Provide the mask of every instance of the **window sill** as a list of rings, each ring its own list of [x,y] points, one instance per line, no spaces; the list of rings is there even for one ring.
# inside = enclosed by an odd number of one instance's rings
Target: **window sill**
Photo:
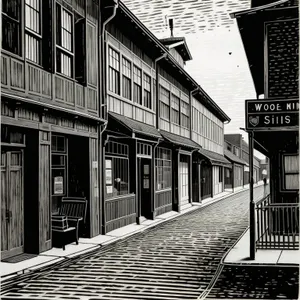
[[[157,190],[154,192],[159,193],[168,192],[172,190],[171,186],[170,188],[166,188],[161,190]]]

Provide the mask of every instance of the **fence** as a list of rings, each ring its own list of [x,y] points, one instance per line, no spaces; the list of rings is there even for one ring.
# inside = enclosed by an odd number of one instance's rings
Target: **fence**
[[[270,203],[270,195],[268,195],[256,203],[256,220],[257,224],[256,229],[256,249],[288,249],[295,250],[299,249],[299,203]]]

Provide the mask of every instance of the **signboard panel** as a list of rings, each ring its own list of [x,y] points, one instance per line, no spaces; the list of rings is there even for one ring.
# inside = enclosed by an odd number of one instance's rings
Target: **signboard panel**
[[[258,99],[256,100],[246,100],[245,105],[246,105],[245,110],[246,115],[245,118],[245,122],[246,130],[257,131],[266,131],[289,130],[293,130],[298,129],[299,123],[299,99],[282,99],[278,100],[264,99]]]

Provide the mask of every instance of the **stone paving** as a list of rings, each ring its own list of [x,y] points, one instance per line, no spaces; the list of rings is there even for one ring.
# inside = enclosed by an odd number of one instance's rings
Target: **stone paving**
[[[229,298],[237,299],[241,298],[256,299],[298,299],[299,283],[299,267],[283,267],[261,266],[260,267],[254,266],[224,266],[224,267],[216,283],[208,295],[207,299],[215,298],[220,299],[231,299]]]
[[[125,241],[117,243],[106,252],[100,250],[96,253],[65,266],[43,273],[39,277],[33,278],[17,285],[2,295],[2,299],[82,299],[120,299],[124,300],[131,299],[147,299],[172,300],[197,299],[205,292],[216,272],[222,257],[242,233],[248,225],[249,191],[243,191],[206,207],[198,209],[188,214],[180,216],[168,222],[132,237]],[[263,194],[263,187],[257,187],[255,191],[255,199],[261,198]]]

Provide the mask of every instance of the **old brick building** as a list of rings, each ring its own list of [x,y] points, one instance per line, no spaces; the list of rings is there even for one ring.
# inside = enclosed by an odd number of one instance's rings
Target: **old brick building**
[[[246,128],[254,142],[254,147],[269,158],[270,166],[270,194],[254,206],[258,217],[257,222],[262,228],[257,227],[256,247],[281,249],[286,248],[294,249],[299,247],[299,144],[299,81],[299,34],[298,29],[299,25],[298,0],[262,1],[252,1],[251,9],[231,14],[236,18],[244,46],[258,99],[246,101]],[[262,216],[262,206],[267,214]]]

